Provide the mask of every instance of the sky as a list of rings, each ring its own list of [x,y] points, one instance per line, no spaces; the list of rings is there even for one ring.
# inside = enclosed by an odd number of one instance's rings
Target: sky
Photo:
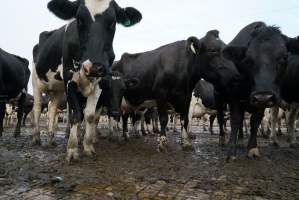
[[[216,29],[220,31],[220,37],[224,42],[229,43],[240,30],[246,25],[255,21],[263,21],[270,25],[276,25],[280,27],[283,33],[291,37],[299,36],[299,0],[251,0],[247,1],[243,0],[187,0],[183,1],[173,0],[116,0],[118,4],[122,7],[132,6],[138,9],[143,15],[143,20],[138,24],[133,27],[125,28],[118,24],[114,41],[114,48],[117,60],[124,52],[135,53],[154,49],[165,44],[180,40],[184,40],[191,36],[195,36],[199,38],[203,37],[209,30]],[[38,41],[39,33],[43,31],[56,29],[67,23],[67,21],[60,20],[47,10],[47,4],[49,0],[9,0],[2,3],[0,9],[0,21],[1,27],[0,36],[0,48],[11,53],[25,57],[32,62],[32,48]],[[29,82],[29,91],[32,91],[31,86]]]

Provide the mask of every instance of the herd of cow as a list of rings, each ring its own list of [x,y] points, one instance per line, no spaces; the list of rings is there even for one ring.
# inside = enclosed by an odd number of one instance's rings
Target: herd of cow
[[[257,133],[266,108],[272,107],[272,141],[278,145],[275,129],[278,108],[282,106],[289,111],[288,128],[291,147],[297,146],[294,123],[298,113],[297,108],[299,101],[298,85],[299,73],[299,37],[291,38],[283,34],[278,27],[268,25],[262,22],[254,22],[243,28],[229,44],[225,44],[220,38],[217,30],[208,31],[201,39],[193,36],[185,40],[175,42],[144,53],[123,54],[119,61],[114,61],[113,41],[117,22],[128,28],[141,21],[142,17],[141,13],[133,7],[122,8],[113,0],[51,0],[48,4],[48,9],[61,19],[71,20],[68,24],[56,30],[41,32],[38,44],[33,47],[33,62],[32,71],[34,128],[32,138],[32,145],[41,144],[39,123],[42,107],[43,94],[49,95],[48,116],[48,144],[54,145],[55,119],[58,105],[66,96],[69,123],[68,127],[67,161],[79,159],[78,146],[78,138],[80,125],[84,119],[85,131],[83,142],[84,153],[89,156],[95,156],[96,128],[100,113],[105,108],[109,117],[109,127],[112,134],[118,134],[117,125],[122,118],[123,126],[123,137],[127,138],[127,123],[129,115],[145,109],[156,109],[161,127],[158,136],[158,150],[163,151],[167,148],[166,130],[168,121],[168,112],[171,108],[180,116],[181,128],[181,144],[184,149],[192,147],[188,134],[190,130],[188,124],[192,116],[189,111],[192,94],[200,96],[204,105],[216,111],[220,130],[220,143],[225,144],[224,113],[229,108],[231,132],[228,144],[228,159],[234,159],[237,154],[237,143],[243,140],[243,119],[246,111],[251,113],[250,124],[250,135],[247,148],[249,157],[259,156],[257,144]],[[15,132],[16,136],[20,134],[21,121],[24,110],[30,73],[28,60],[0,50],[0,131],[2,135],[6,101],[13,99],[18,102],[18,119]],[[134,123],[138,121],[138,116],[133,116]]]

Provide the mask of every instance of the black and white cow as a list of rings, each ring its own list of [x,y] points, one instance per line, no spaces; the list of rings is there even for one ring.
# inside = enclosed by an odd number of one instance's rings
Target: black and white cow
[[[65,29],[62,52],[63,64],[63,79],[65,85],[70,115],[71,131],[67,147],[67,160],[69,161],[78,159],[78,140],[77,135],[79,128],[79,124],[83,118],[83,112],[86,123],[86,131],[83,143],[85,153],[90,156],[95,156],[95,151],[93,144],[93,140],[95,133],[95,115],[96,107],[101,91],[99,84],[101,77],[105,76],[115,58],[113,47],[113,41],[117,22],[125,26],[131,26],[137,23],[141,20],[142,16],[140,12],[134,8],[130,7],[126,8],[120,8],[114,0],[78,0],[73,2],[66,0],[51,0],[48,5],[49,10],[53,12],[58,17],[66,20],[74,18],[75,20],[69,23]]]
[[[46,96],[43,97],[43,94],[47,94],[50,103],[46,105],[48,108],[48,117],[49,121],[48,126],[48,145],[52,146],[56,143],[54,138],[55,126],[55,119],[57,111],[57,107],[59,103],[65,95],[65,91],[64,84],[62,80],[62,46],[64,35],[65,29],[65,25],[59,29],[47,32],[47,31],[41,33],[39,37],[39,42],[33,49],[32,81],[34,101],[33,111],[34,115],[34,127],[32,141],[32,145],[41,145],[40,137],[40,133],[39,122],[44,102]]]
[[[296,138],[295,127],[295,122],[297,118],[299,110],[299,96],[298,92],[299,86],[297,82],[299,78],[299,54],[290,54],[288,57],[288,64],[284,74],[281,81],[280,88],[280,94],[282,99],[288,103],[288,110],[286,119],[288,131],[290,147],[298,147],[298,142]],[[279,107],[277,106],[271,110],[271,137],[270,135],[271,143],[276,146],[280,146],[277,138],[276,129]]]
[[[161,47],[155,50],[136,54],[124,54],[119,62],[113,65],[112,69],[121,72],[125,81],[126,85],[136,85],[124,91],[124,97],[126,104],[137,110],[142,107],[157,105],[161,127],[161,133],[158,138],[158,150],[165,150],[167,146],[166,129],[168,121],[168,109],[170,103],[181,116],[182,132],[182,144],[183,148],[190,148],[191,144],[188,138],[187,128],[188,124],[188,113],[192,92],[196,84],[202,77],[219,81],[225,84],[238,74],[233,63],[223,57],[221,51],[224,44],[219,38],[219,32],[216,30],[211,30],[201,40],[195,37],[191,37],[186,40],[175,42]],[[221,68],[221,72],[225,72],[232,67],[231,72],[225,74],[216,72],[217,68]]]
[[[251,127],[250,132],[250,136],[247,148],[249,157],[260,156],[256,137],[257,131],[263,117],[265,108],[273,106],[278,103],[280,99],[279,92],[279,85],[282,77],[287,65],[288,51],[296,51],[298,41],[285,37],[277,27],[269,26],[262,22],[255,22],[245,27],[228,45],[224,50],[224,55],[228,58],[234,61],[241,75],[240,80],[234,82],[230,85],[224,87],[218,82],[213,82],[214,86],[221,92],[223,97],[229,102],[231,122],[231,134],[228,146],[228,159],[236,157],[237,144],[237,140],[242,140],[243,137],[237,138],[237,134],[242,125],[245,110],[252,112],[250,123]]]
[[[28,67],[29,63],[27,59],[8,53],[1,49],[0,50],[0,136],[2,136],[3,128],[3,121],[5,114],[6,102],[11,101],[16,101],[18,107],[17,120],[18,118],[16,128],[14,134],[15,137],[20,135],[21,129],[21,123],[23,112],[23,108],[26,96],[27,87],[30,75],[30,71]]]
[[[24,105],[23,113],[22,118],[22,126],[26,126],[25,125],[28,114],[32,111],[34,103],[34,99],[32,95],[28,93],[27,93]]]

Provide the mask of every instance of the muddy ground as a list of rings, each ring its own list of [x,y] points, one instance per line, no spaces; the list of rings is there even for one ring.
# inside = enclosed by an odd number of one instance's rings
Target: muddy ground
[[[92,160],[82,155],[80,162],[70,165],[65,162],[66,150],[66,142],[63,131],[58,131],[57,138],[58,147],[52,148],[46,146],[46,135],[42,134],[43,145],[39,147],[30,147],[31,128],[23,128],[21,138],[14,139],[11,129],[6,128],[4,135],[0,140],[0,199],[36,199],[40,200],[55,199],[158,199],[190,199],[207,200],[244,199],[248,200],[283,199],[288,200],[299,199],[299,149],[291,149],[287,147],[286,138],[282,137],[282,145],[279,149],[269,146],[268,140],[258,138],[261,153],[261,157],[253,160],[246,158],[245,150],[240,149],[238,153],[239,157],[236,161],[227,163],[225,159],[225,148],[218,147],[218,135],[212,135],[193,125],[194,138],[192,143],[196,151],[190,152],[182,152],[179,143],[179,134],[169,131],[170,146],[168,153],[157,153],[156,148],[156,137],[148,136],[141,138],[133,138],[127,143],[117,143],[101,138],[96,146],[97,152],[97,160]],[[102,133],[108,130],[100,129]]]

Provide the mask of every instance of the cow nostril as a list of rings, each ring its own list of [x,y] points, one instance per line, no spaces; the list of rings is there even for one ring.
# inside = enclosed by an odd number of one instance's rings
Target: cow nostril
[[[258,105],[265,105],[271,107],[275,104],[276,100],[276,98],[274,94],[256,94],[252,96],[252,103]]]

